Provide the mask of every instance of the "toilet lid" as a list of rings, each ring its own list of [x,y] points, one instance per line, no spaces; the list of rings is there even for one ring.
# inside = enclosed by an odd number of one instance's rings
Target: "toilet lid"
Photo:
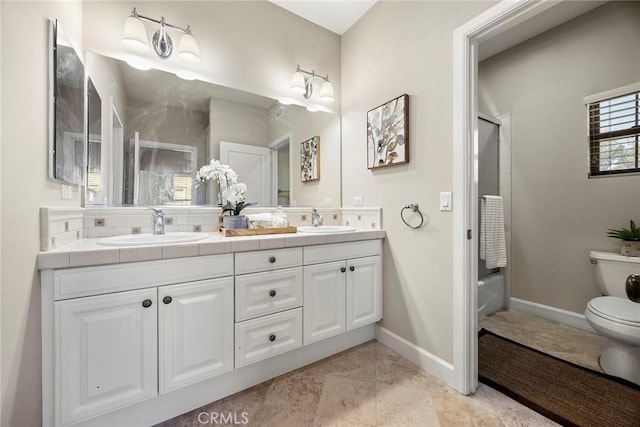
[[[640,327],[640,303],[636,303],[630,300],[617,297],[606,296],[596,298],[590,301],[589,305],[594,313],[602,317],[629,324],[638,324]]]

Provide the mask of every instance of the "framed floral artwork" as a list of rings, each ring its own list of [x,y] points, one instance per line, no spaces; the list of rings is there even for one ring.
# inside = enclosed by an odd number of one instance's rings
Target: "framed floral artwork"
[[[320,179],[320,167],[319,163],[320,149],[320,136],[315,136],[301,143],[301,178],[302,182],[314,181]]]
[[[409,162],[409,97],[406,93],[394,99],[389,101],[367,113],[367,165],[369,169],[373,169],[402,164]]]

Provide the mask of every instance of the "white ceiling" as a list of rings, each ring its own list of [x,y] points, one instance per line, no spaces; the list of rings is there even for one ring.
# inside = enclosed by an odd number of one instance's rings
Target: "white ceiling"
[[[546,31],[607,2],[606,0],[592,0],[588,1],[564,1],[545,12],[510,30],[490,40],[483,42],[480,46],[479,59],[483,60]],[[295,14],[327,29],[339,35],[343,34],[365,14],[378,0],[268,0],[271,2]]]
[[[341,36],[370,9],[378,0],[325,0],[321,1],[317,0],[268,0],[271,2],[295,14],[327,29]]]

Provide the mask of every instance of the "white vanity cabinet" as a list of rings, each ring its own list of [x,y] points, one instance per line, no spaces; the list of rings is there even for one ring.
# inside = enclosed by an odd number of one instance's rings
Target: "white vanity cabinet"
[[[373,323],[381,318],[381,239],[376,239],[298,246],[148,261],[41,270],[42,294],[43,426],[152,425],[372,339],[374,335]]]
[[[381,289],[381,242],[377,240],[304,247],[304,344],[307,345],[380,320],[382,316]]]
[[[72,425],[85,420],[233,370],[233,260],[230,254],[203,257],[56,270],[43,272],[43,425]],[[106,294],[107,289],[117,290]]]

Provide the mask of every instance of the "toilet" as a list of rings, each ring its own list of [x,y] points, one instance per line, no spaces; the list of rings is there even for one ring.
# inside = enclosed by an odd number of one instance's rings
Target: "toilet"
[[[627,257],[616,253],[592,251],[590,256],[599,289],[605,296],[594,298],[589,302],[585,311],[585,318],[592,328],[607,338],[607,343],[603,349],[600,358],[600,366],[607,373],[614,376],[620,377],[640,385],[640,303],[636,303],[626,298],[625,283],[628,276],[632,274],[640,274],[640,257]]]

